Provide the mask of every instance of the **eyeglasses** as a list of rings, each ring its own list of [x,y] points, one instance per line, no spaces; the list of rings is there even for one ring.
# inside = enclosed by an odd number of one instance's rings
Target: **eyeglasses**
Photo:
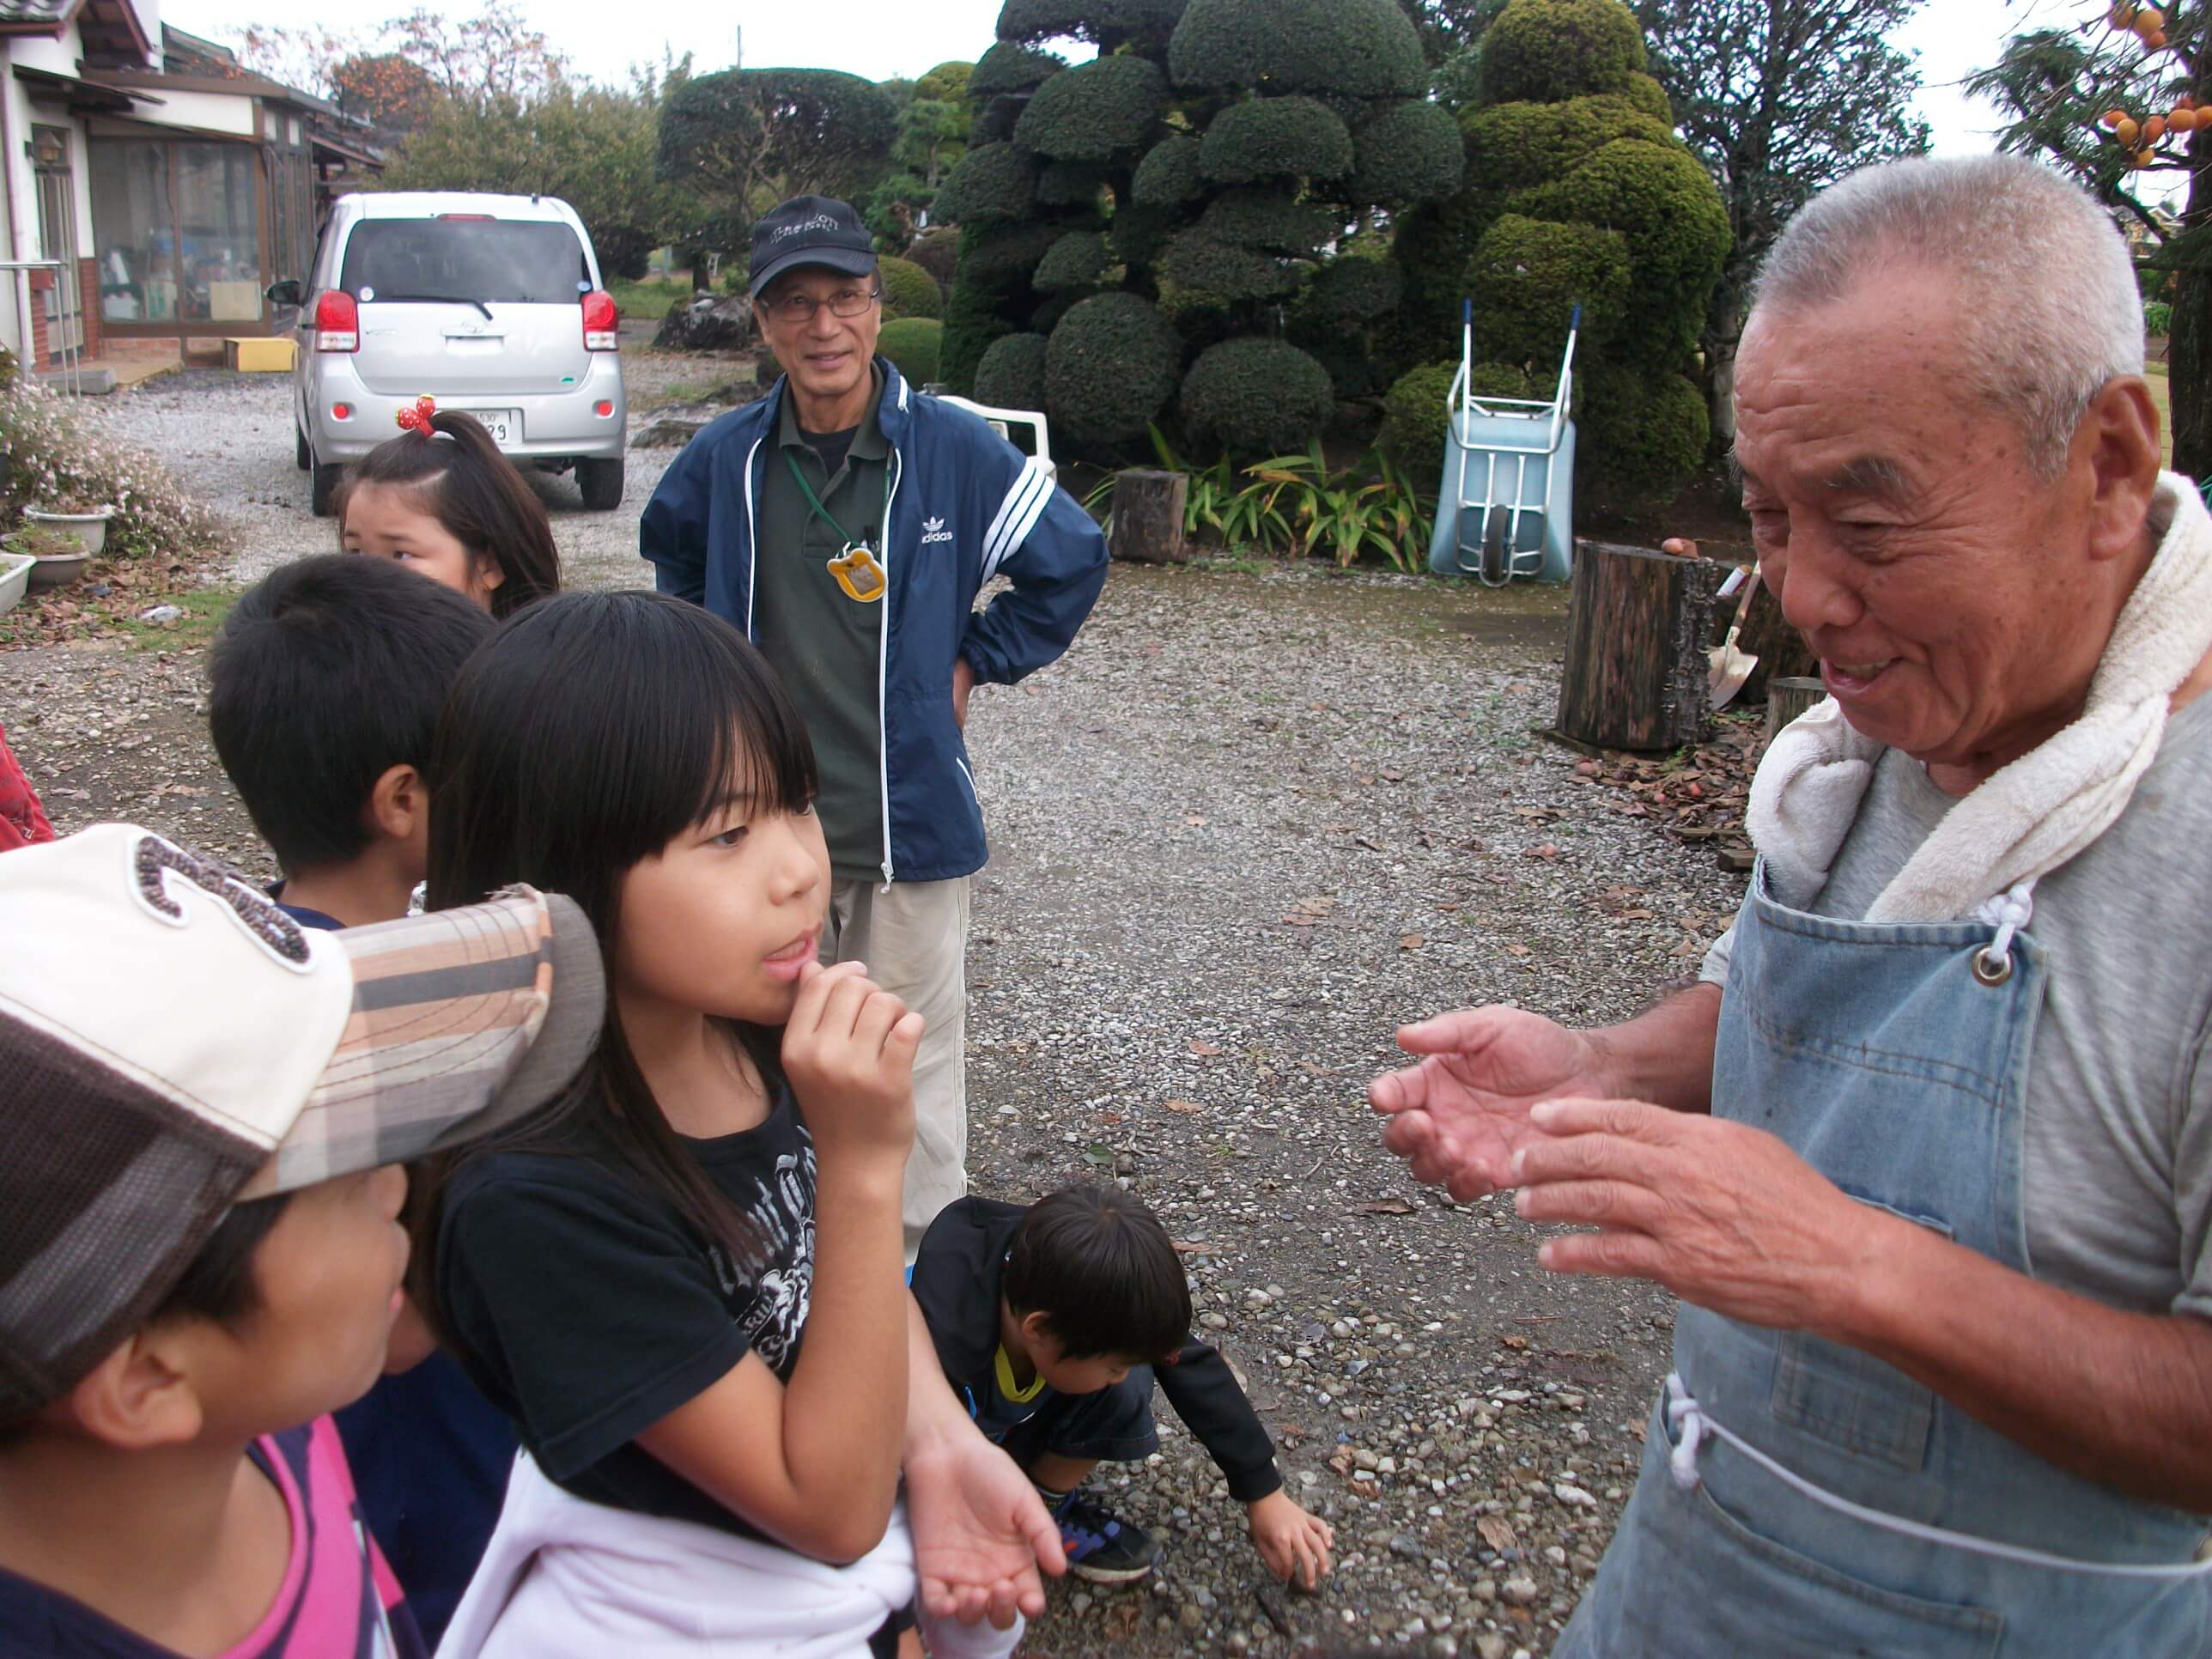
[[[824,302],[806,293],[790,293],[762,301],[759,308],[778,324],[801,325],[811,323]],[[880,288],[867,289],[855,286],[837,289],[827,299],[826,304],[834,317],[849,319],[864,313],[883,295]]]

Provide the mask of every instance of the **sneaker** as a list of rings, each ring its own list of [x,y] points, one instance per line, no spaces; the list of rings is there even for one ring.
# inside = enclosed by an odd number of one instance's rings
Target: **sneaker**
[[[1143,1529],[1115,1518],[1103,1504],[1079,1490],[1061,1504],[1055,1516],[1072,1575],[1091,1583],[1112,1584],[1132,1583],[1149,1575],[1163,1555],[1163,1546]]]

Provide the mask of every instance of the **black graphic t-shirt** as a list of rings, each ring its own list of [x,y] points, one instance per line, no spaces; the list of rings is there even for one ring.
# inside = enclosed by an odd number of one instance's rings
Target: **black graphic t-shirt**
[[[752,1537],[761,1534],[632,1443],[635,1437],[715,1382],[752,1351],[787,1381],[795,1363],[809,1304],[814,1256],[815,1152],[787,1090],[758,1127],[738,1134],[684,1144],[711,1180],[750,1220],[762,1247],[741,1261],[705,1240],[605,1148],[580,1147],[579,1155],[500,1152],[468,1164],[448,1190],[438,1231],[437,1294],[471,1380],[518,1425],[522,1441],[550,1478],[580,1498],[635,1512],[690,1520]]]

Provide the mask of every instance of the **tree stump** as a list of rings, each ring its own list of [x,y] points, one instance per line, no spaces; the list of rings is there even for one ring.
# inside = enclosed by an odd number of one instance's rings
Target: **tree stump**
[[[1817,678],[1784,676],[1771,679],[1766,690],[1767,707],[1765,737],[1769,743],[1781,729],[1827,696],[1823,682]]]
[[[1178,471],[1131,469],[1117,473],[1112,500],[1111,556],[1115,558],[1147,562],[1182,562],[1189,557],[1184,532],[1188,475]]]
[[[1741,692],[1741,700],[1745,707],[1756,707],[1773,678],[1812,676],[1817,672],[1817,660],[1797,629],[1783,617],[1780,601],[1763,581],[1753,597],[1737,640],[1738,648],[1758,657],[1758,665]]]
[[[1578,540],[1571,578],[1571,608],[1557,721],[1559,733],[1577,741],[1613,750],[1662,750],[1704,739],[1711,727],[1705,651],[1717,592],[1729,568],[1718,562],[1676,556],[1643,548]]]

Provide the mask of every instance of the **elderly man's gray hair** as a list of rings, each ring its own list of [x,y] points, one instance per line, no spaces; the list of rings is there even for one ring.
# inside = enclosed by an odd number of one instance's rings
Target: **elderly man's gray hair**
[[[2129,251],[2110,214],[2075,183],[2018,155],[1913,159],[1865,168],[1816,197],[1793,218],[1761,266],[1753,309],[1789,313],[1832,301],[1902,260],[1956,275],[1959,295],[1946,319],[1954,331],[1968,390],[2021,423],[2029,466],[2046,479],[2061,471],[2072,436],[2098,389],[2114,377],[2142,374],[2144,364],[2142,307]]]

